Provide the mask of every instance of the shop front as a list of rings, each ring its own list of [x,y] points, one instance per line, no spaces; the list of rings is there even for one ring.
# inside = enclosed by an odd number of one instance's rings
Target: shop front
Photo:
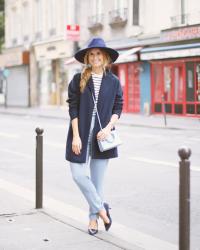
[[[140,111],[140,80],[141,64],[138,60],[138,56],[137,51],[138,53],[141,48],[142,47],[138,47],[127,50],[119,51],[120,55],[118,59],[114,65],[112,67],[112,72],[118,76],[122,86],[124,99],[123,112],[132,113],[139,113]]]
[[[180,45],[173,46],[169,46],[157,48],[149,48],[145,49],[141,52],[141,56],[142,60],[149,60],[151,67],[151,113],[161,113],[165,112],[169,114],[176,115],[188,115],[199,116],[200,114],[200,58],[197,56],[200,55],[200,46],[199,42],[194,44]]]
[[[40,44],[34,44],[38,71],[37,84],[37,105],[41,106],[54,105],[63,105],[66,100],[65,92],[66,94],[66,86],[68,77],[67,74],[67,70],[63,66],[64,61],[67,57],[71,56],[71,51],[73,51],[73,43],[69,42],[63,40],[61,41],[57,41]]]
[[[19,49],[15,49],[17,50],[8,51],[4,54],[0,55],[0,63],[1,71],[5,72],[6,71],[8,72],[7,76],[1,77],[1,95],[5,96],[2,98],[4,103],[1,103],[5,106],[10,107],[8,106],[17,107],[26,107],[30,106],[30,80],[29,82],[30,77],[29,56],[29,52],[27,51],[22,51]]]
[[[200,35],[200,25],[194,25],[192,26],[179,27],[174,29],[162,30],[160,38],[160,44],[155,44],[141,50],[140,57],[141,60],[150,63],[151,89],[151,113],[165,113],[175,115],[200,116],[200,41],[199,43]]]
[[[152,88],[152,113],[162,113],[164,107],[167,114],[171,114],[180,115],[200,115],[200,58],[194,58],[192,59],[164,61],[151,62]]]

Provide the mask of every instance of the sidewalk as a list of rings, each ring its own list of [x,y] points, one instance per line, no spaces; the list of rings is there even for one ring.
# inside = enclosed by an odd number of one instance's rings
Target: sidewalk
[[[111,234],[100,231],[97,236],[90,236],[87,232],[87,225],[79,225],[75,222],[66,218],[59,218],[58,215],[49,213],[45,209],[37,210],[33,208],[34,204],[16,195],[10,193],[0,188],[1,205],[0,210],[0,250],[59,250],[119,250],[123,249],[138,250],[145,250],[142,248],[131,245],[119,239],[114,238]]]
[[[119,122],[120,125],[132,126],[141,127],[148,127],[157,128],[170,129],[193,130],[200,130],[200,118],[190,117],[186,117],[167,115],[167,126],[165,126],[164,119],[163,115],[152,115],[148,116],[137,114],[127,114],[123,113]],[[48,118],[63,119],[69,119],[67,106],[63,107],[48,106],[46,107],[21,108],[8,108],[0,107],[0,114],[16,115],[27,116],[31,116]]]

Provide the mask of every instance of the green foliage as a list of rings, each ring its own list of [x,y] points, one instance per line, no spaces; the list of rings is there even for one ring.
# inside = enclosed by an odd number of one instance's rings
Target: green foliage
[[[4,34],[5,36],[4,27],[4,0],[0,0],[0,51],[1,51],[3,43],[4,43]]]
[[[4,11],[4,0],[0,0],[0,11]]]

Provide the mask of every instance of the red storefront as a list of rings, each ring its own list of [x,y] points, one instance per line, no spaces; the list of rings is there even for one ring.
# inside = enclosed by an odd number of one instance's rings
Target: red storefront
[[[151,72],[152,94],[151,92],[152,100],[152,113],[159,113],[163,112],[163,107],[162,103],[164,100],[166,113],[180,115],[200,115],[200,59],[198,56],[197,58],[176,60],[164,61],[151,61]]]
[[[200,25],[196,25],[194,26],[178,27],[178,28],[167,30],[161,32],[160,42],[159,46],[150,46],[141,50],[141,55],[140,57],[142,61],[149,61],[151,68],[151,113],[163,113],[165,110],[167,114],[180,115],[185,115],[200,116],[200,45],[199,41],[200,35]]]
[[[112,70],[119,78],[123,89],[124,103],[123,108],[123,112],[134,113],[139,113],[140,111],[140,62],[138,62],[138,56],[137,52],[143,47],[135,47],[137,48],[132,48],[128,50],[120,51],[119,52],[120,54],[119,58],[116,62],[112,68]]]
[[[140,63],[136,62],[135,63],[131,63],[121,64],[118,65],[113,67],[113,70],[115,74],[119,77],[122,87],[123,91],[124,103],[123,108],[123,112],[134,113],[139,113],[140,111],[140,87],[139,72],[138,68]]]

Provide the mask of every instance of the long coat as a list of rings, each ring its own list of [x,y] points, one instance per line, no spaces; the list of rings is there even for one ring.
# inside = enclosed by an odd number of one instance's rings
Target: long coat
[[[86,163],[87,146],[92,115],[94,107],[94,103],[92,97],[92,92],[94,95],[94,87],[92,78],[91,76],[82,94],[80,91],[80,82],[81,74],[79,73],[74,75],[74,76],[68,87],[68,98],[67,102],[69,103],[69,114],[71,119],[78,118],[78,123],[79,133],[82,143],[82,149],[80,155],[76,155],[72,150],[72,141],[73,137],[71,121],[70,122],[67,139],[66,148],[66,160],[71,162],[82,163]],[[97,107],[102,125],[103,129],[109,122],[112,114],[116,114],[120,117],[122,111],[123,101],[123,95],[121,85],[118,78],[111,72],[107,71],[103,76],[98,98]],[[92,139],[92,159],[103,159],[114,158],[118,156],[117,148],[112,149],[101,153],[98,147],[96,136],[100,130],[100,126],[96,115]]]

